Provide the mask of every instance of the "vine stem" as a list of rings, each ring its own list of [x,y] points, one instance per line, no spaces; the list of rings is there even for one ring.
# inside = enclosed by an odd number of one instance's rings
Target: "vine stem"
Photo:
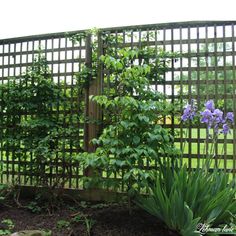
[[[183,146],[181,151],[182,155],[181,154],[180,163],[182,167],[183,164],[183,157],[185,148],[187,141],[188,135],[189,133],[187,128],[184,130],[186,131],[185,134]]]

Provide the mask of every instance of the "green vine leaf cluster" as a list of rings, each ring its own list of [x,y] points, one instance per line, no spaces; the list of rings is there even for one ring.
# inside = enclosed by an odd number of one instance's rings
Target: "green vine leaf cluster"
[[[9,78],[8,81],[0,86],[1,125],[1,137],[3,145],[1,148],[8,153],[12,153],[12,157],[17,159],[19,163],[26,162],[21,167],[21,171],[25,174],[37,176],[35,180],[35,184],[44,185],[48,185],[47,173],[50,167],[50,163],[61,161],[66,167],[67,157],[69,161],[69,156],[61,156],[57,154],[65,147],[68,139],[72,136],[77,136],[80,131],[71,125],[66,117],[58,114],[61,109],[69,109],[67,100],[67,96],[59,86],[54,82],[46,60],[42,53],[39,53],[33,63],[24,74],[16,78]],[[66,168],[62,169],[58,168],[59,171],[66,171]]]
[[[97,71],[99,63],[99,60],[97,52],[98,48],[98,39],[97,34],[99,33],[99,29],[95,28],[92,29],[88,30],[87,31],[78,33],[71,36],[68,38],[75,44],[84,45],[86,44],[86,40],[89,36],[91,39],[92,44],[91,42],[92,60],[91,65],[87,65],[86,63],[82,64],[81,63],[81,68],[79,72],[75,73],[75,76],[77,80],[77,88],[79,91],[79,93],[82,99],[84,94],[84,89],[88,88],[92,80],[93,79],[97,77],[98,71]]]
[[[148,46],[130,48],[126,47],[114,48],[111,46],[106,48],[105,52],[98,60],[103,66],[105,74],[104,79],[104,90],[102,95],[96,96],[91,96],[91,100],[97,103],[103,111],[103,129],[101,134],[98,138],[91,141],[97,148],[95,153],[83,153],[78,155],[77,159],[83,168],[94,168],[94,175],[92,178],[86,177],[90,186],[98,185],[118,188],[122,181],[126,184],[128,191],[131,192],[136,188],[141,188],[146,187],[151,178],[151,169],[159,165],[163,158],[178,155],[179,151],[173,145],[173,137],[169,131],[161,125],[163,117],[173,114],[175,106],[168,101],[167,97],[158,92],[154,88],[154,82],[162,82],[163,75],[168,69],[169,62],[177,55],[159,49],[157,50]],[[107,179],[102,178],[101,173],[106,170]],[[105,43],[109,46],[109,37]],[[112,181],[114,175],[119,177]],[[113,46],[114,42],[110,41]],[[116,181],[120,177],[120,181]]]

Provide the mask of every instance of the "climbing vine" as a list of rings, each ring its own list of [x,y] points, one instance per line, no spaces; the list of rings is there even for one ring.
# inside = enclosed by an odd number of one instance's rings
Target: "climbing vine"
[[[66,147],[67,140],[72,136],[78,135],[78,129],[68,124],[67,118],[59,114],[62,106],[64,110],[68,105],[66,101],[67,96],[58,85],[53,80],[46,59],[40,51],[33,63],[24,74],[16,78],[9,78],[8,81],[0,86],[1,124],[1,137],[3,145],[2,149],[6,150],[8,157],[11,153],[13,159],[18,161],[19,166],[18,175],[20,171],[26,176],[34,176],[35,178],[33,183],[37,185],[50,185],[48,175],[53,168],[61,163],[61,167],[57,167],[57,172],[55,178],[55,185],[63,184],[61,176],[65,179],[71,170],[68,164],[69,160],[69,156],[58,153]]]
[[[177,56],[172,53],[166,52],[162,50],[145,45],[140,47],[133,47],[133,48],[122,46],[122,38],[107,34],[101,36],[104,44],[105,52],[99,58],[93,49],[93,65],[91,70],[94,76],[98,70],[97,65],[102,65],[104,73],[104,87],[102,95],[91,96],[91,100],[97,103],[101,108],[103,112],[103,129],[101,135],[96,139],[90,141],[97,146],[95,153],[80,153],[77,158],[82,168],[93,168],[95,174],[91,177],[85,177],[89,184],[96,185],[96,187],[100,185],[113,188],[119,188],[121,182],[125,183],[130,194],[135,189],[145,187],[151,178],[151,174],[150,169],[161,164],[163,158],[177,155],[179,152],[173,147],[173,137],[168,129],[163,128],[161,124],[163,118],[173,113],[176,107],[168,101],[164,95],[154,89],[154,83],[162,83],[170,61]],[[85,66],[78,78],[89,69]],[[106,178],[100,174],[105,170],[106,174]],[[96,40],[94,46],[96,50]]]

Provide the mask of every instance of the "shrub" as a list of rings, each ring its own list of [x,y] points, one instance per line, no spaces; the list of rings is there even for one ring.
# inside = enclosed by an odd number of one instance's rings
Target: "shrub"
[[[59,168],[57,173],[63,172],[66,177],[66,171],[71,169],[66,167],[67,155],[62,157],[57,153],[67,145],[67,141],[70,136],[79,134],[77,129],[66,122],[68,118],[57,115],[61,107],[66,108],[67,104],[66,102],[67,96],[53,80],[52,76],[47,64],[46,58],[39,52],[32,65],[28,67],[25,73],[17,77],[9,77],[7,83],[0,84],[0,104],[2,117],[0,121],[0,136],[3,145],[1,149],[9,151],[5,154],[20,161],[18,170],[25,175],[34,177],[34,183],[40,185],[47,186],[49,182],[47,172],[50,167],[48,163],[54,160],[63,162],[64,169]],[[63,183],[58,175],[55,179],[58,182],[54,184],[58,186]]]

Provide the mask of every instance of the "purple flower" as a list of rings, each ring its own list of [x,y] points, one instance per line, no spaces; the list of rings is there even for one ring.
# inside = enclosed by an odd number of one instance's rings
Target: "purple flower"
[[[214,101],[212,100],[208,100],[205,104],[205,110],[201,112],[200,113],[200,121],[201,123],[205,123],[207,125],[207,129],[213,129],[213,132],[216,137],[220,134],[218,133],[224,133],[222,134],[226,135],[231,132],[230,131],[230,127],[234,122],[234,116],[233,112],[228,112],[225,117],[223,113],[224,112],[219,109],[215,109]],[[187,105],[185,109],[181,118],[184,121],[188,120],[193,120],[193,118],[197,115],[196,106],[194,106],[194,100],[191,100],[191,103]]]
[[[213,109],[214,107],[214,103],[209,101],[208,102],[207,104],[206,102],[206,106],[209,108],[211,108],[211,111],[210,109],[206,109],[202,112],[200,113],[201,117],[201,122],[207,124],[207,127],[208,129],[213,128],[215,134],[217,134],[219,133],[219,129],[225,122],[225,120],[223,118],[223,112],[219,109]]]
[[[228,125],[229,124],[224,123],[226,124],[223,124],[223,128],[221,132],[225,135],[228,135],[226,134],[230,133],[230,129]]]
[[[233,112],[228,112],[226,115],[226,120],[233,124],[234,122],[234,116]]]
[[[221,123],[223,120],[223,112],[221,110],[217,109],[215,109],[213,113],[214,118],[214,122],[217,123]]]
[[[210,128],[212,124],[213,120],[213,114],[209,109],[205,109],[204,111],[199,114],[202,116],[202,117],[200,121],[203,123],[206,123],[208,126]]]
[[[213,112],[215,108],[214,101],[212,100],[208,100],[205,104],[205,108]]]
[[[193,103],[193,102],[192,100],[190,105],[189,103],[184,110],[183,115],[182,114],[181,118],[183,121],[189,120],[187,119],[193,120],[193,119],[196,114],[196,108]]]
[[[214,134],[217,134],[218,136],[219,132],[219,128],[220,128],[218,123],[214,124],[214,130],[213,128]]]

